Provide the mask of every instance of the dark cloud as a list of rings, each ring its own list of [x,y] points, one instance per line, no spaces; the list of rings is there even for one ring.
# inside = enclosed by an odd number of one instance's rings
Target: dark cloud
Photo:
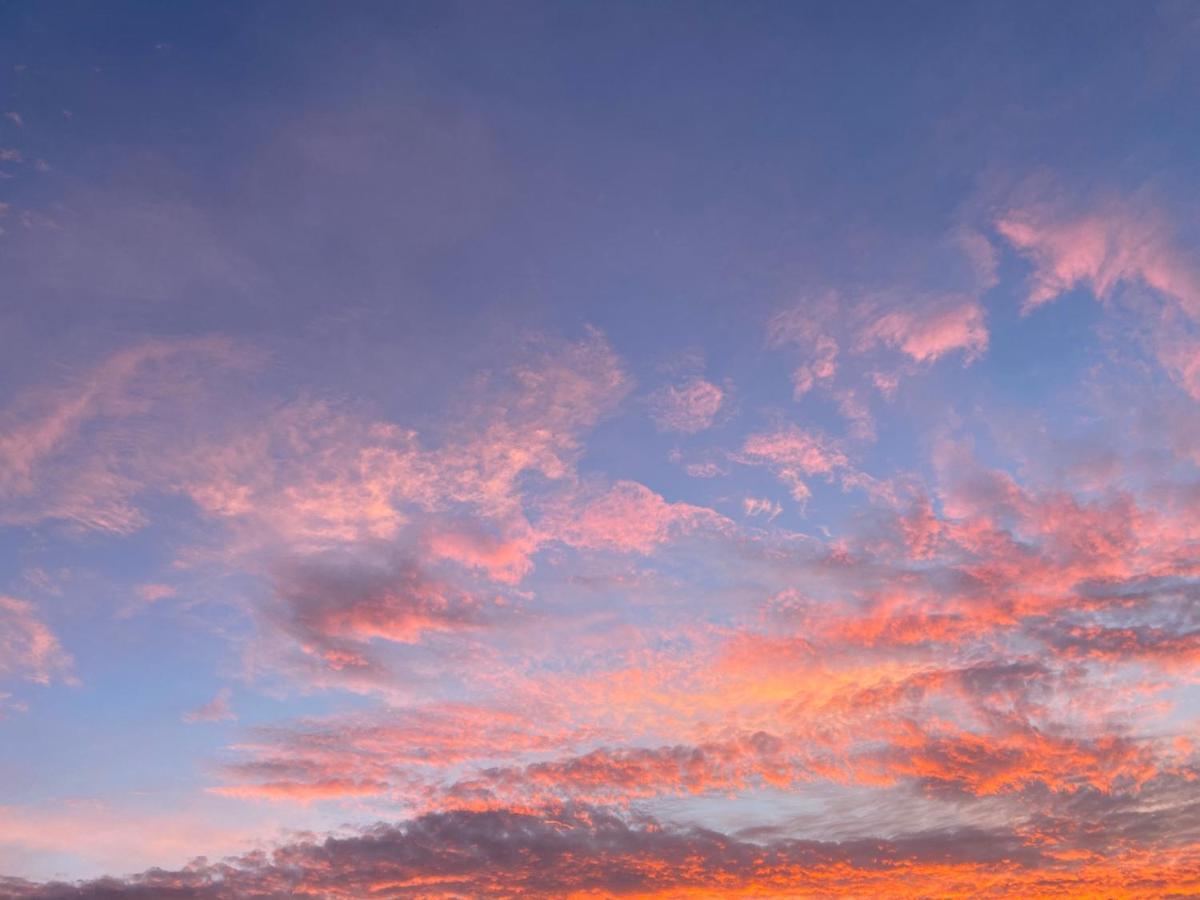
[[[650,819],[632,820],[595,808],[575,807],[532,813],[499,810],[483,812],[455,811],[429,814],[400,825],[379,825],[353,837],[287,844],[269,854],[255,853],[213,864],[201,858],[180,871],[151,870],[125,879],[104,879],[74,884],[9,881],[0,896],[30,900],[121,900],[125,898],[346,897],[463,897],[562,896],[573,891],[617,895],[659,890],[711,887],[714,891],[754,886],[787,893],[853,886],[901,868],[960,865],[963,869],[1029,867],[1044,862],[1042,855],[1009,834],[970,829],[923,832],[895,840],[859,840],[840,843],[783,839],[761,845],[704,829],[675,828]]]
[[[483,624],[483,608],[471,595],[429,575],[417,562],[396,555],[377,561],[346,553],[330,553],[288,561],[276,567],[275,580],[276,603],[269,615],[281,629],[291,635],[304,651],[332,669],[373,669],[379,666],[367,646],[374,638],[404,644],[417,644],[426,633],[467,629]]]

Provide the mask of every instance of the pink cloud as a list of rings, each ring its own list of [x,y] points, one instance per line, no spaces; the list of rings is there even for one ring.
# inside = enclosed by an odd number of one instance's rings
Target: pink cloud
[[[875,426],[875,420],[867,403],[859,392],[853,389],[844,389],[834,392],[834,399],[839,412],[848,423],[851,436],[857,439],[867,441],[873,441],[876,435]]]
[[[706,454],[697,459],[687,459],[681,450],[675,448],[668,455],[668,459],[673,463],[682,467],[688,477],[704,479],[714,478],[726,474],[726,470],[713,459],[705,458]]]
[[[667,385],[652,393],[648,399],[651,416],[660,430],[681,432],[688,434],[699,432],[710,427],[724,400],[724,390],[702,378],[696,377],[679,386]]]
[[[484,529],[479,523],[468,522],[440,524],[432,527],[424,541],[430,553],[438,559],[451,560],[471,569],[482,570],[492,580],[505,584],[518,584],[533,567],[532,556],[542,540],[521,516],[510,521],[499,523],[495,532]]]
[[[812,363],[797,366],[792,372],[793,397],[798,400],[811,391],[815,384],[829,380],[836,372],[837,345],[830,339],[823,336],[814,350]]]
[[[590,803],[616,802],[625,803],[631,799],[676,794],[700,794],[744,789],[751,784],[787,785],[803,777],[800,769],[789,759],[783,742],[767,733],[759,732],[730,740],[691,746],[680,745],[659,747],[600,748],[579,756],[516,767],[489,767],[473,777],[455,783],[446,790],[444,802],[466,808],[507,807],[517,803],[541,805],[565,800]]]
[[[452,703],[372,710],[360,714],[308,720],[255,731],[253,740],[236,746],[237,760],[221,767],[228,783],[214,789],[223,795],[304,801],[338,796],[387,795],[413,804],[420,803],[447,774],[459,771],[465,766],[549,751],[564,752],[589,735],[589,730],[576,730],[561,716],[554,715],[534,696],[513,696],[513,690],[492,705]]]
[[[986,351],[989,337],[983,309],[978,300],[970,297],[949,297],[934,302],[891,309],[880,314],[864,327],[859,336],[859,347],[867,348],[879,343],[896,348],[919,363],[933,362],[950,352],[961,351],[966,362],[972,362]]]
[[[191,496],[201,517],[240,544],[232,562],[273,574],[274,594],[258,603],[256,622],[323,672],[378,678],[400,703],[408,673],[420,692],[469,690],[479,706],[468,714],[410,722],[304,724],[237,748],[221,796],[294,801],[402,802],[421,809],[544,801],[626,803],[635,798],[785,788],[801,778],[843,788],[927,791],[1007,802],[1141,790],[1147,778],[1168,772],[1152,741],[1126,740],[1098,725],[1121,692],[1094,689],[1119,666],[1183,666],[1195,657],[1195,628],[1168,619],[1152,625],[1148,584],[1193,572],[1194,518],[1172,522],[1143,498],[1111,491],[1082,496],[974,462],[962,446],[945,443],[936,456],[940,490],[928,496],[917,478],[875,479],[852,468],[844,443],[789,423],[751,435],[729,459],[770,469],[803,500],[807,477],[831,480],[868,492],[846,534],[824,541],[766,526],[780,509],[773,499],[747,498],[742,510],[764,527],[739,529],[708,508],[669,500],[637,481],[581,477],[577,468],[587,430],[619,404],[629,385],[612,350],[593,334],[581,343],[541,342],[532,357],[481,382],[469,405],[477,415],[456,418],[434,439],[369,416],[319,403],[284,404],[249,428],[239,421],[210,442],[168,460],[149,483]],[[588,566],[652,571],[682,537],[711,535],[712,568],[737,574],[704,590],[730,603],[666,628],[620,621],[641,597],[630,585],[651,584],[657,599],[687,608],[668,578],[604,582],[610,607],[573,630],[533,604],[514,615],[510,602],[536,593],[517,590],[544,546],[570,562],[571,602],[586,606]],[[223,718],[229,699],[220,693],[189,720]],[[584,559],[570,551],[654,554],[656,560]],[[839,385],[829,392],[853,422],[857,395]],[[528,714],[508,726],[484,725],[512,705]],[[1105,668],[1096,678],[1076,671],[1081,660]],[[1053,649],[1038,666],[1015,656]],[[744,737],[769,732],[769,741],[746,749]],[[1110,603],[1097,593],[1121,588],[1128,594]],[[1088,722],[1074,700],[1089,693]]]
[[[372,656],[368,644],[373,639],[410,644],[419,642],[426,633],[474,628],[483,624],[487,609],[473,595],[429,575],[417,563],[400,558],[379,560],[336,554],[318,557],[308,556],[277,566],[276,593],[281,605],[274,613],[278,624],[295,638],[306,653],[320,659],[333,669],[372,666]]]
[[[63,519],[84,528],[127,533],[141,526],[146,521],[133,499],[145,485],[110,441],[100,439],[107,429],[144,418],[186,398],[205,367],[244,367],[251,362],[247,354],[223,338],[201,338],[176,341],[148,340],[116,353],[63,387],[28,392],[0,414],[0,497],[7,507],[0,521],[31,522],[46,518]],[[85,439],[82,431],[90,426],[99,431]]]
[[[1154,348],[1160,362],[1173,380],[1189,395],[1194,399],[1200,401],[1200,338],[1196,337],[1182,322],[1173,322],[1171,316],[1165,316],[1154,340]]]
[[[811,495],[802,477],[815,475],[827,477],[849,466],[848,459],[836,443],[815,432],[806,431],[793,424],[770,431],[750,435],[743,444],[739,460],[750,464],[770,466],[787,486],[797,502],[803,502]]]
[[[440,480],[447,499],[475,504],[488,516],[511,514],[520,506],[516,482],[523,473],[534,472],[554,481],[571,475],[582,435],[606,415],[610,414],[631,390],[631,381],[616,353],[598,331],[590,328],[585,339],[575,342],[534,340],[527,356],[494,385],[483,383],[473,393],[475,407],[460,439],[436,453],[437,468],[445,472]]]
[[[226,523],[253,546],[280,544],[290,550],[316,550],[348,543],[392,539],[408,519],[404,506],[428,507],[436,503],[438,473],[413,432],[338,411],[325,402],[298,402],[279,408],[260,422],[223,429],[187,451],[163,473],[164,481],[190,498],[204,514]]]
[[[791,346],[799,349],[805,358],[805,362],[795,368],[792,376],[795,399],[799,399],[810,391],[817,383],[828,381],[838,372],[839,345],[837,340],[827,332],[827,322],[836,321],[839,300],[836,294],[831,293],[810,305],[781,311],[769,321],[767,329],[768,345],[773,346]]]
[[[541,526],[545,534],[573,547],[585,549],[608,549],[646,554],[676,536],[690,533],[702,527],[720,529],[728,520],[709,509],[685,503],[671,503],[643,485],[628,481],[620,481],[601,493],[586,492],[572,497],[567,506],[558,505]]]
[[[828,475],[848,464],[847,458],[835,443],[814,432],[805,431],[794,425],[788,425],[772,431],[751,435],[745,440],[742,450],[743,455],[751,459],[782,466],[794,467],[808,475]]]
[[[19,599],[0,595],[0,677],[18,677],[40,684],[47,684],[54,680],[71,681],[72,659],[61,646],[57,638],[38,616],[32,603]]]
[[[363,580],[376,580],[378,548],[388,545],[462,567],[465,572],[398,580],[393,591],[375,587],[339,607],[339,598],[315,599],[292,578],[280,581],[283,614],[262,617],[324,668],[345,671],[383,671],[368,645],[373,638],[410,644],[431,633],[477,625],[479,611],[468,582],[479,576],[510,587],[529,573],[540,539],[525,519],[526,509],[550,492],[549,483],[571,480],[584,432],[615,409],[632,387],[619,359],[602,335],[591,329],[579,342],[531,338],[521,359],[477,383],[433,442],[395,424],[310,399],[256,410],[253,393],[245,409],[214,402],[182,415],[188,401],[214,395],[211,383],[247,368],[254,356],[223,340],[149,341],[113,354],[88,373],[60,388],[30,392],[3,414],[8,426],[0,440],[0,498],[5,520],[24,523],[59,517],[92,528],[128,533],[146,523],[145,502],[157,495],[182,495],[192,500],[201,519],[219,527],[206,554],[253,571],[315,571],[337,553],[363,567]],[[143,587],[143,600],[164,596],[158,587]],[[542,476],[532,496],[527,475]]]
[[[160,583],[148,583],[139,586],[136,591],[138,598],[148,604],[151,604],[173,596],[177,593],[175,588],[169,585]]]
[[[820,297],[807,298],[804,302],[774,314],[767,324],[767,341],[770,346],[793,346],[810,349],[823,344],[832,344],[836,355],[836,342],[826,332],[825,323],[835,317],[842,303],[838,293],[830,291]]]
[[[854,294],[831,291],[774,315],[767,324],[767,345],[798,350],[801,360],[792,373],[793,396],[798,401],[817,387],[832,393],[841,404],[857,437],[870,437],[870,410],[861,399],[851,414],[844,399],[860,391],[855,383],[870,383],[890,398],[904,371],[913,368],[910,362],[900,371],[863,370],[854,360],[880,348],[895,349],[917,364],[931,364],[951,354],[960,353],[965,363],[970,364],[986,353],[990,336],[980,296],[996,283],[996,253],[982,235],[964,230],[950,241],[954,261],[965,262],[966,272],[956,279],[963,284],[959,291],[932,291],[917,284],[909,288],[862,285]]]
[[[873,371],[868,374],[868,379],[875,388],[885,397],[890,399],[894,395],[899,384],[899,376],[895,373]]]
[[[236,716],[230,706],[231,690],[226,687],[220,689],[216,695],[211,700],[197,708],[186,713],[183,717],[183,721],[189,723],[200,723],[236,720]]]
[[[251,784],[213,787],[209,793],[230,798],[293,802],[303,804],[324,800],[377,796],[386,793],[389,787],[388,783],[344,778],[331,778],[301,782],[283,781],[270,781]]]
[[[1095,211],[1072,215],[1036,207],[1011,211],[997,220],[997,231],[1033,263],[1032,285],[1021,309],[1026,313],[1077,287],[1086,286],[1099,298],[1106,298],[1123,282],[1138,281],[1175,299],[1193,318],[1200,317],[1200,273],[1175,245],[1165,219],[1157,213],[1138,211],[1127,205],[1111,204]]]
[[[532,570],[533,556],[546,538],[526,518],[531,510],[544,507],[549,496],[567,496],[584,433],[619,404],[631,387],[618,357],[599,333],[592,330],[579,342],[532,339],[524,356],[509,367],[479,378],[434,441],[392,423],[341,411],[324,402],[293,403],[183,453],[166,482],[183,487],[204,515],[227,526],[230,556],[256,568],[275,559],[279,603],[263,619],[271,630],[257,659],[323,678],[334,672],[361,685],[387,682],[389,669],[372,640],[415,645],[441,633],[477,629],[499,608],[496,591],[516,586]],[[419,574],[410,560],[423,559]]]
[[[570,475],[581,434],[614,408],[631,388],[619,359],[599,333],[591,330],[580,342],[533,340],[526,358],[471,394],[478,409],[464,410],[440,447],[426,447],[415,432],[314,401],[287,403],[256,419],[230,411],[206,410],[224,418],[205,422],[202,435],[180,434],[176,420],[183,400],[201,391],[202,371],[246,369],[254,356],[221,339],[144,342],[116,353],[67,387],[30,392],[3,413],[0,447],[0,493],[8,522],[63,517],[86,527],[129,532],[147,521],[138,501],[141,494],[154,491],[186,494],[207,515],[248,525],[293,545],[327,546],[331,543],[392,538],[409,519],[405,506],[425,510],[469,503],[487,518],[512,516],[520,507],[518,479],[531,470],[554,480]],[[132,427],[139,427],[138,457],[132,460],[108,449]]]
[[[747,497],[743,499],[743,508],[745,515],[752,517],[765,516],[768,522],[773,520],[782,512],[782,508],[778,503],[767,498]]]

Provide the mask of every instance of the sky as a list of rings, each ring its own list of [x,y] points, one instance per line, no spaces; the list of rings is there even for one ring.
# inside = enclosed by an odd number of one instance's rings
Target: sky
[[[937,897],[1191,896],[1200,892],[1200,11],[1196,2],[356,2],[0,2],[0,898]]]

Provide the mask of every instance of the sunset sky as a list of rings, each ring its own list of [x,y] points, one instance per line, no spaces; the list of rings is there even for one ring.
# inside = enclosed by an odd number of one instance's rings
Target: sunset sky
[[[1081,2],[156,2],[0,2],[0,898],[51,898],[898,897],[1200,897],[1200,2]]]

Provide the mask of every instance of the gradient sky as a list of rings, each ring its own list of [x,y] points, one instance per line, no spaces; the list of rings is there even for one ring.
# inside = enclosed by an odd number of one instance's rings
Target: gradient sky
[[[1200,10],[1196,2],[404,2],[5,2],[0,15],[0,898],[657,896],[1191,896],[1200,893]]]

